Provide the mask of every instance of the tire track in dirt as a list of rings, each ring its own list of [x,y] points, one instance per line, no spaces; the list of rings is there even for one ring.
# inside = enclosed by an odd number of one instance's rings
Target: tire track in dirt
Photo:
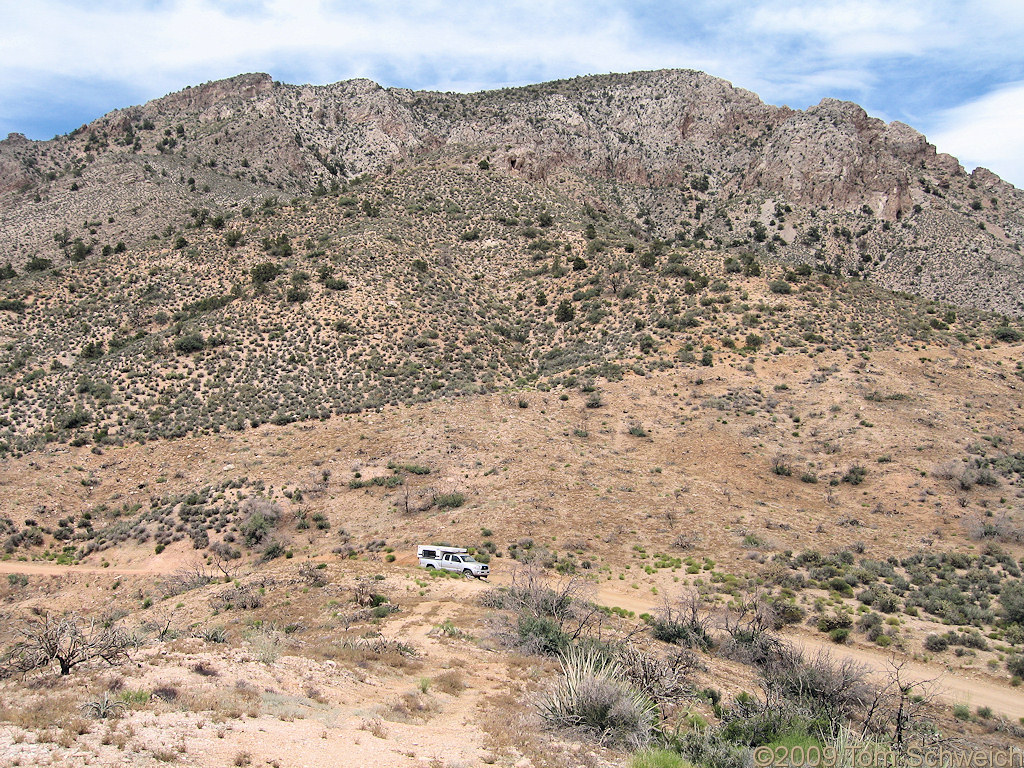
[[[40,562],[0,561],[0,574],[48,575],[52,576],[81,575],[153,576],[158,575],[168,575],[174,573],[181,565],[171,567],[149,566],[145,568],[133,569],[123,568],[49,564]]]

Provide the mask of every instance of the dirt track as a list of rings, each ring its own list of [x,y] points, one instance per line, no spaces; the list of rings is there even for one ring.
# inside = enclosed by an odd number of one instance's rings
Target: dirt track
[[[50,575],[55,576],[82,574],[100,574],[124,576],[144,576],[163,575],[173,573],[180,565],[169,565],[165,567],[161,564],[144,568],[134,569],[110,567],[80,566],[76,565],[72,566],[38,562],[0,561],[0,574]]]

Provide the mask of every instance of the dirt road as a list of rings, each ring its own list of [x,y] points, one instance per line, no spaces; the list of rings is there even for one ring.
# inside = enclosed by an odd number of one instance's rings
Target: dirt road
[[[80,574],[131,576],[145,576],[168,575],[173,573],[182,567],[182,562],[148,562],[143,566],[135,568],[115,567],[105,567],[78,565],[61,565],[49,562],[37,561],[26,562],[22,561],[7,560],[0,562],[0,574],[48,575],[57,576]]]

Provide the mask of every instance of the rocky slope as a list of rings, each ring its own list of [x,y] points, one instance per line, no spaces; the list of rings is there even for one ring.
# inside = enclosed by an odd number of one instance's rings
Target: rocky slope
[[[884,286],[958,304],[1019,315],[1024,311],[1021,245],[1024,240],[1024,205],[1020,192],[983,169],[967,175],[953,157],[940,154],[909,126],[875,120],[854,104],[827,99],[806,112],[774,107],[722,80],[689,70],[577,78],[521,88],[468,94],[432,93],[383,88],[364,79],[323,86],[289,86],[255,73],[187,89],[141,106],[114,112],[65,137],[35,144],[14,135],[0,145],[0,244],[16,267],[35,256],[55,256],[54,235],[85,222],[84,240],[125,239],[129,243],[175,225],[193,206],[223,211],[272,193],[306,195],[362,174],[380,175],[442,154],[452,163],[487,164],[494,173],[527,180],[539,196],[561,195],[628,220],[645,236],[686,241],[704,248],[772,254],[792,264],[805,263],[830,271],[866,276]]]

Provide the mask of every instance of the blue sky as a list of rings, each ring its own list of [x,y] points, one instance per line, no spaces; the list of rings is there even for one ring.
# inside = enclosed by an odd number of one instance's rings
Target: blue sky
[[[250,71],[264,71],[287,83],[323,83],[364,76],[389,86],[463,91],[530,83],[582,74],[676,67],[700,69],[758,93],[766,102],[804,108],[827,96],[854,100],[878,118],[907,122],[970,168],[981,164],[1024,188],[1024,0],[748,0],[599,0],[411,1],[275,0],[0,0],[0,137],[13,130],[41,140],[68,131],[115,108],[140,103],[186,86]]]

